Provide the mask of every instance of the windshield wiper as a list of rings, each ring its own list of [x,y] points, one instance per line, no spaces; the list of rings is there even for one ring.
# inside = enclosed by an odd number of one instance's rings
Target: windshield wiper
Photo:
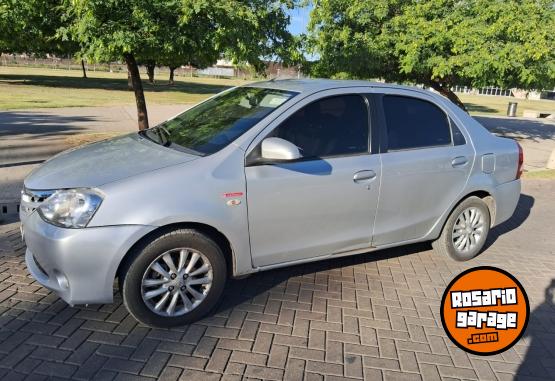
[[[142,130],[138,131],[139,135],[146,138],[147,139],[157,144],[161,144],[161,142],[154,139],[150,136],[149,131],[150,130]]]
[[[160,126],[158,126],[153,128],[139,131],[139,134],[144,137],[151,141],[164,146],[169,146],[171,142],[170,141],[170,134],[168,130]]]
[[[147,130],[143,130],[139,131],[140,135],[157,144],[183,152],[197,156],[206,156],[206,154],[192,149],[184,146],[173,144],[170,139],[171,134],[164,126],[158,126]],[[154,136],[157,139],[153,139]]]
[[[165,141],[166,142],[162,143],[164,146],[168,146],[171,144],[171,140],[170,139],[171,135],[169,131],[164,127],[161,125],[158,126],[154,128],[158,131],[156,132],[163,132],[163,133],[165,136]],[[160,139],[163,140],[162,134],[160,134],[158,135],[162,138]]]

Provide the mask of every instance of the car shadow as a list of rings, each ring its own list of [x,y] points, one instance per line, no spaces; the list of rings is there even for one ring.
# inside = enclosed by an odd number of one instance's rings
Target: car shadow
[[[534,205],[535,201],[534,197],[526,194],[521,194],[515,211],[512,217],[508,220],[498,225],[491,229],[482,252],[486,250],[502,235],[514,230],[524,223],[528,218]]]
[[[420,243],[369,252],[356,255],[334,258],[306,263],[253,274],[244,279],[233,279],[228,281],[224,295],[221,302],[211,316],[216,315],[230,311],[237,306],[266,293],[280,284],[285,283],[291,278],[301,277],[352,266],[372,263],[389,259],[402,257],[430,249],[430,243]]]
[[[553,333],[553,326],[555,322],[555,279],[552,279],[550,284],[544,291],[544,301],[533,310],[530,315],[529,323],[523,338],[527,341],[528,347],[526,354],[517,371],[515,379],[552,379],[555,375],[555,337]]]

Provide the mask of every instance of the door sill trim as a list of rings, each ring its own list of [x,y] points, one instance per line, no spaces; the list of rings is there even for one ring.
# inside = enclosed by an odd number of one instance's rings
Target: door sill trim
[[[373,246],[368,246],[366,247],[357,249],[338,252],[299,260],[292,261],[282,262],[275,264],[268,265],[256,267],[253,269],[255,272],[275,269],[283,267],[298,265],[311,262],[322,260],[342,257],[370,252],[376,250],[377,248]]]

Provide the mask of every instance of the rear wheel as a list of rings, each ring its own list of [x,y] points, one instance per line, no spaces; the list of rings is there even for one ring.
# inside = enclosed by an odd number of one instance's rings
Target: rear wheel
[[[461,202],[453,211],[447,221],[439,238],[432,243],[434,250],[444,255],[447,255],[458,261],[465,261],[474,258],[482,249],[486,241],[490,227],[490,214],[487,204],[481,199],[475,196],[471,196]]]
[[[135,253],[123,266],[120,277],[120,288],[125,306],[138,321],[147,325],[157,327],[168,327],[186,324],[199,320],[213,309],[219,301],[226,282],[226,265],[225,258],[219,246],[209,237],[197,231],[188,229],[180,229],[160,236]]]

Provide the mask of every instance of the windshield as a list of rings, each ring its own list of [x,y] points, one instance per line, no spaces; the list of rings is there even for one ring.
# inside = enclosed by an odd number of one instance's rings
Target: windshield
[[[248,87],[239,87],[223,93],[163,123],[152,129],[142,132],[146,137],[160,144],[177,149],[204,156],[214,153],[225,147],[256,124],[274,110],[297,93],[272,89]]]

